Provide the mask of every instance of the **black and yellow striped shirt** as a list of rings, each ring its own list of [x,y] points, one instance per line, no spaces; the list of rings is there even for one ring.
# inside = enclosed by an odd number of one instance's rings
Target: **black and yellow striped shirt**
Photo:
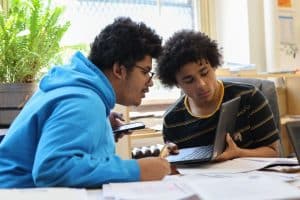
[[[236,121],[235,133],[231,133],[232,137],[237,145],[242,148],[255,148],[269,145],[279,139],[278,130],[273,119],[273,115],[267,100],[262,93],[258,89],[251,85],[229,82],[223,82],[224,88],[224,94],[222,102],[225,102],[238,96],[242,97],[241,98],[239,110]],[[178,145],[179,148],[205,145],[213,144],[219,114],[219,110],[211,116],[206,118],[201,118],[193,116],[189,113],[184,103],[185,96],[183,96],[173,105],[168,109],[164,116],[163,132],[164,140],[172,142]]]

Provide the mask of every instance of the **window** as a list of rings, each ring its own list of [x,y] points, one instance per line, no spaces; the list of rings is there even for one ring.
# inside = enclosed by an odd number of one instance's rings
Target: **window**
[[[176,31],[182,29],[192,29],[196,27],[195,15],[197,16],[194,9],[196,1],[192,0],[54,0],[53,3],[65,7],[64,19],[71,21],[71,26],[62,41],[63,45],[77,45],[81,47],[84,46],[87,51],[89,47],[89,44],[105,25],[113,22],[114,18],[121,16],[127,16],[136,21],[142,21],[152,28],[155,29],[158,34],[162,36],[164,40],[170,36]],[[178,99],[180,92],[177,88],[171,89],[167,89],[162,86],[157,79],[154,78],[154,85],[150,90],[143,103],[152,102],[156,99]],[[70,52],[68,56],[70,58]]]
[[[239,0],[241,1],[229,0],[227,1],[217,0],[216,5],[216,12],[220,17],[216,19],[216,25],[218,30],[217,35],[217,40],[219,44],[223,49],[224,65],[232,70],[248,69],[252,69],[254,67],[251,63],[250,58],[249,30],[248,23],[248,7],[247,0]]]

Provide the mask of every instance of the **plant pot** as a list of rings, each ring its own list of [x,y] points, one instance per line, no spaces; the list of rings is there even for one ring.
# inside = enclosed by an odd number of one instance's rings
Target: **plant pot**
[[[36,89],[36,84],[34,83],[13,83],[9,84],[0,84],[0,97],[1,95],[0,102],[0,128],[4,128],[9,127],[9,126],[21,110],[27,101],[32,95],[33,93]]]

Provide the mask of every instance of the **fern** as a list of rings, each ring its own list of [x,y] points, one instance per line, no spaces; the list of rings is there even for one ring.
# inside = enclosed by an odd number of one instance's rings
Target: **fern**
[[[61,59],[60,54],[62,49],[59,44],[64,34],[70,26],[69,22],[61,24],[59,22],[60,17],[64,11],[62,7],[51,8],[51,0],[50,0],[45,4],[45,0],[11,0],[9,9],[7,13],[0,11],[0,82],[4,83],[25,82],[30,82],[37,78],[37,77],[42,67],[48,67],[51,63]]]

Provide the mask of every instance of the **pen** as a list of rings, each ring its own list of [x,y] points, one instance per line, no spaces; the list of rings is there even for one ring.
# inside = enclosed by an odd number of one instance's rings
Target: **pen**
[[[168,144],[165,144],[162,148],[159,155],[160,158],[164,158],[168,156],[169,153],[168,148]]]

